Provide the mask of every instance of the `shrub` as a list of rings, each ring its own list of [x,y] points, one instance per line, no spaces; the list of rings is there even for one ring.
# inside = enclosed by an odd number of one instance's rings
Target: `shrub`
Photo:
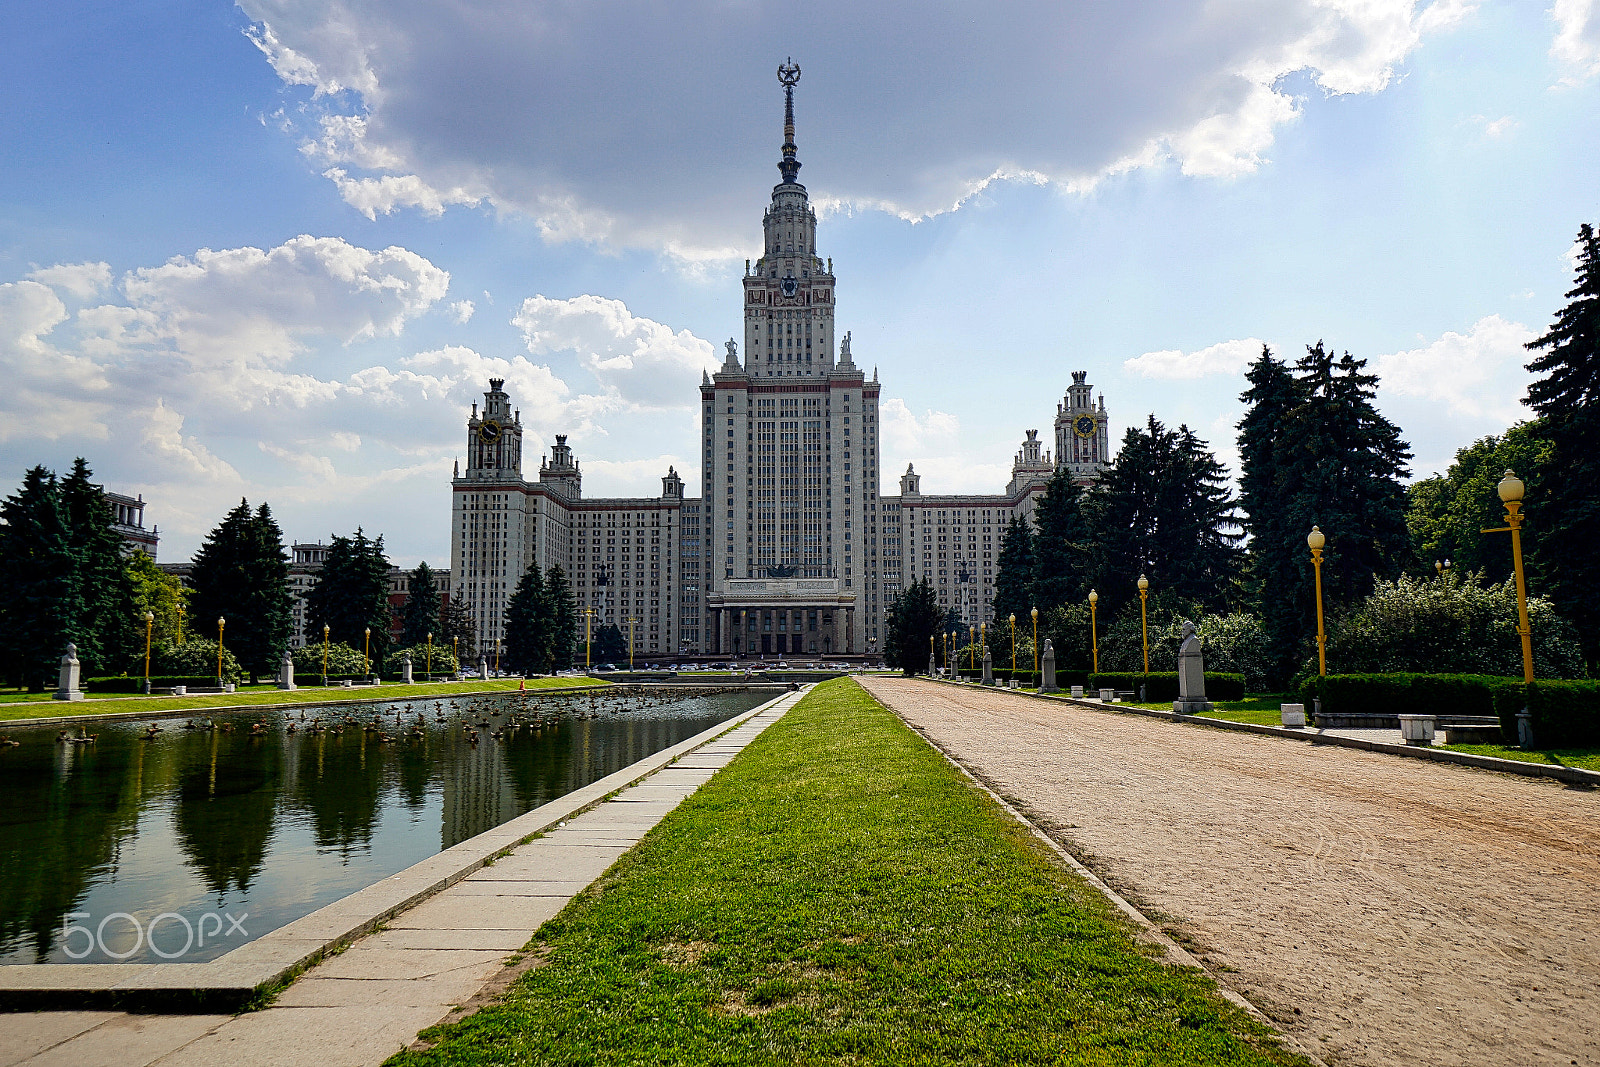
[[[457,663],[449,645],[433,644],[430,661],[428,645],[424,642],[407,648],[398,648],[391,651],[385,659],[384,670],[385,676],[392,675],[398,680],[402,674],[402,659],[405,652],[411,652],[414,677],[419,678],[430,672],[435,675],[452,674],[457,671]]]
[[[332,642],[327,647],[327,672],[329,676],[363,676],[367,668],[362,651],[342,642]],[[293,650],[292,657],[297,676],[322,676],[324,667],[324,649],[321,642]],[[371,665],[371,671],[377,671],[378,665],[375,660]]]
[[[135,677],[121,676],[84,679],[81,684],[85,692],[116,694],[137,694],[143,692],[143,675]],[[152,690],[184,686],[190,688],[215,688],[216,676],[160,676],[152,675],[150,679]]]
[[[1342,675],[1399,673],[1520,677],[1523,669],[1514,582],[1480,585],[1481,575],[1423,579],[1402,577],[1393,582],[1380,581],[1371,595],[1347,614],[1335,619],[1329,630],[1327,657]],[[1543,597],[1528,598],[1536,677],[1572,678],[1584,675],[1582,658],[1574,632]]]
[[[217,642],[211,639],[191,637],[182,644],[163,644],[152,646],[151,673],[165,678],[178,677],[185,679],[206,679],[193,685],[216,685]],[[243,681],[245,676],[242,668],[224,641],[222,661],[224,682],[236,683]],[[173,684],[192,684],[181,680]]]
[[[1152,672],[1147,675],[1140,672],[1104,672],[1089,675],[1089,690],[1110,689],[1137,692],[1141,684],[1145,687],[1145,703],[1165,703],[1179,698],[1178,672],[1169,672]],[[1211,701],[1243,700],[1246,690],[1244,675],[1240,674],[1207,671],[1205,677],[1206,697]]]
[[[1600,746],[1600,683],[1583,681],[1536,681],[1525,687],[1519,684],[1503,687],[1495,692],[1495,711],[1500,716],[1502,737],[1508,743],[1515,743],[1518,736],[1516,718],[1519,711],[1526,705],[1531,715],[1535,749]]]
[[[1517,678],[1484,675],[1448,674],[1387,673],[1313,676],[1300,685],[1300,700],[1310,708],[1319,697],[1324,712],[1367,713],[1391,717],[1402,713],[1432,715],[1444,719],[1461,716],[1501,716],[1503,735],[1515,740],[1514,711],[1510,733],[1504,732],[1507,723],[1500,696],[1507,693],[1513,707],[1521,707],[1522,682]]]

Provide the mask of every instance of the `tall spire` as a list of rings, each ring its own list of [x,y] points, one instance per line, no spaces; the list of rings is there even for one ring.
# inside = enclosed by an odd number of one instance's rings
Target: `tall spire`
[[[800,78],[801,70],[789,57],[777,70],[778,79],[785,89],[786,104],[785,109],[784,142],[782,146],[783,159],[778,165],[784,184],[797,184],[797,174],[802,165],[796,158],[797,148],[795,141],[795,125],[793,103],[793,91]]]

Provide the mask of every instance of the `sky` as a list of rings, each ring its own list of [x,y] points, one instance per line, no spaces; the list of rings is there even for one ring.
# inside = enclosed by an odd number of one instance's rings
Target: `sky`
[[[163,561],[185,559],[238,499],[270,504],[289,540],[313,541],[364,527],[403,565],[448,563],[449,478],[488,376],[504,377],[525,425],[525,461],[567,433],[592,496],[655,495],[670,464],[697,490],[696,385],[740,327],[743,260],[760,254],[761,216],[777,178],[783,99],[774,71],[789,56],[803,68],[796,100],[799,153],[856,363],[882,379],[883,489],[913,461],[928,492],[1000,492],[1026,429],[1047,438],[1073,370],[1085,370],[1108,407],[1114,440],[1149,417],[1192,427],[1231,466],[1244,367],[1265,345],[1289,360],[1317,341],[1367,360],[1380,379],[1378,401],[1416,453],[1408,478],[1442,471],[1460,447],[1526,417],[1526,342],[1544,333],[1572,284],[1575,231],[1600,215],[1600,0],[1523,3],[1458,0],[1048,0],[1014,3],[551,3],[526,0],[151,0],[130,6],[58,0],[0,6],[0,144],[0,481],[10,493],[34,464],[64,470],[81,455],[110,490],[144,495]]]

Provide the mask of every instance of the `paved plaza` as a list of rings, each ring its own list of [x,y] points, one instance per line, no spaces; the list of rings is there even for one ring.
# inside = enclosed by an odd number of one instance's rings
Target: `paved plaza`
[[[1600,1064],[1600,801],[1600,795],[1553,782],[1069,706],[998,691],[879,677],[861,679],[868,690],[1021,809],[1204,961],[1208,967],[1332,1065]]]
[[[440,1022],[488,988],[492,992],[538,927],[554,915],[800,698],[790,693],[741,725],[402,914],[339,954],[324,960],[290,985],[269,1009],[240,1015],[132,1015],[118,1012],[72,1011],[0,1014],[0,1065],[87,1067],[257,1067],[364,1067],[381,1063],[413,1041],[420,1030]]]

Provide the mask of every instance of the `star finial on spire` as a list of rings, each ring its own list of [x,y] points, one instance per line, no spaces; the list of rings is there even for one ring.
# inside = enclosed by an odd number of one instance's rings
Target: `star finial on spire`
[[[782,146],[783,159],[778,165],[784,184],[796,184],[797,175],[801,165],[796,158],[795,127],[793,104],[793,91],[801,76],[801,69],[789,57],[777,70],[778,80],[785,90],[786,105],[785,110],[784,142]]]

